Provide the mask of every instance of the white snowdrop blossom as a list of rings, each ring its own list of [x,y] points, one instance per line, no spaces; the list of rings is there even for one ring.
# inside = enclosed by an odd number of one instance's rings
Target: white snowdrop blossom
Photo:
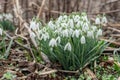
[[[69,37],[69,34],[68,29],[66,29],[62,31],[62,36],[65,37]]]
[[[59,35],[56,39],[56,42],[60,44],[61,40],[60,36]]]
[[[49,43],[50,48],[51,47],[53,47],[57,46],[57,44],[56,39],[52,38]]]
[[[95,20],[95,24],[100,24],[101,22],[99,17],[98,16]]]
[[[3,20],[3,15],[0,15],[0,21]]]
[[[7,20],[12,21],[13,17],[12,14],[8,13],[9,14],[4,14],[2,15],[6,18],[4,19]]]
[[[70,19],[68,22],[69,25],[72,29],[74,26],[74,24],[73,19]]]
[[[84,23],[82,29],[84,32],[85,32],[89,30],[89,26],[88,23]]]
[[[49,28],[53,30],[54,30],[55,26],[51,20],[48,24]]]
[[[74,37],[79,38],[80,32],[79,30],[75,30],[73,33],[72,37]]]
[[[30,29],[34,31],[39,31],[39,25],[40,27],[39,23],[38,23],[35,21],[31,21],[30,24]]]
[[[65,45],[64,50],[65,51],[66,50],[71,51],[72,49],[70,42],[69,42]]]
[[[87,37],[94,38],[94,34],[93,31],[88,31],[87,33]]]
[[[2,37],[2,34],[3,30],[0,28],[0,34]]]
[[[108,22],[106,17],[104,15],[102,18],[102,23],[107,23]]]
[[[101,36],[102,36],[102,30],[100,28],[97,32],[97,33],[96,37]]]
[[[92,26],[92,30],[95,32],[97,29],[97,27],[96,26]]]
[[[78,28],[82,25],[80,21],[78,21],[76,25],[77,29]]]
[[[69,31],[68,34],[69,32],[69,36],[73,36],[72,35],[74,31],[74,30],[70,28],[68,31]]]
[[[64,16],[60,16],[57,21],[59,23],[62,21],[63,17]]]
[[[85,37],[83,35],[80,40],[81,42],[81,44],[85,44],[86,42]]]
[[[30,37],[33,38],[37,37],[36,36],[36,35],[32,30],[30,33]]]
[[[88,20],[87,16],[82,16],[83,21],[88,22]]]
[[[41,35],[40,40],[42,40],[47,41],[45,40],[49,39],[49,34],[47,33],[43,34],[42,33],[42,37]]]
[[[61,23],[61,27],[67,27],[69,25],[65,23]]]
[[[80,20],[80,16],[78,15],[74,15],[76,16],[73,16],[74,21],[77,22]]]

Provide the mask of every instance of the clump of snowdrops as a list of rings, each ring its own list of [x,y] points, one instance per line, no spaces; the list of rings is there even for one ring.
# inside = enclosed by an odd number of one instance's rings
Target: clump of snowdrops
[[[13,18],[12,14],[8,13],[1,13],[0,16],[0,28],[4,28],[2,29],[11,31],[15,30],[15,28],[12,22]]]
[[[102,30],[100,25],[103,23],[107,23],[107,21],[106,17],[101,17],[103,18],[98,17],[96,18],[95,23],[91,23],[86,14],[87,13],[83,13],[79,14],[63,15],[62,15],[54,21],[50,21],[43,27],[42,28],[41,23],[37,22],[38,21],[33,20],[30,22],[30,26],[31,30],[30,37],[35,38],[39,45],[40,51],[47,55],[50,60],[54,63],[59,63],[62,67],[63,69],[68,70],[77,70],[82,69],[88,64],[92,61],[99,57],[100,55],[103,51],[106,45],[106,42],[102,41],[99,40],[99,37],[102,36]]]

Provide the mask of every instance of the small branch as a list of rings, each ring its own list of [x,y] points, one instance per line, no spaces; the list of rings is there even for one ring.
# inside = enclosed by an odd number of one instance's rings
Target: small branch
[[[42,75],[46,75],[50,74],[55,73],[58,71],[56,70],[52,70],[50,71],[46,71],[37,73],[41,76]]]
[[[98,80],[96,76],[89,68],[86,68],[84,69],[87,73],[92,79],[93,80]]]
[[[79,72],[79,70],[75,71],[71,71],[63,70],[57,70],[60,72],[67,73],[78,74]]]
[[[109,29],[120,33],[120,30],[115,28],[109,27],[107,28]]]
[[[118,42],[113,41],[105,39],[100,39],[108,42],[109,42],[118,46],[120,46],[120,43]]]
[[[39,13],[38,11],[37,18],[39,18],[41,16],[43,8],[45,4],[45,1],[47,0],[43,0],[40,8],[39,9]]]
[[[94,15],[101,14],[108,14],[118,12],[120,12],[120,9],[115,10],[103,12],[93,13],[88,14],[90,15]]]

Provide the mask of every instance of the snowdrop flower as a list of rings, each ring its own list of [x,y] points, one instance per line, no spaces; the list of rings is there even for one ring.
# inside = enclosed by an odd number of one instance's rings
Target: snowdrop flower
[[[67,19],[69,17],[66,15],[64,15],[62,19]]]
[[[64,17],[60,16],[57,21],[59,24],[62,20],[63,18]]]
[[[70,32],[68,32],[69,36],[72,36],[73,32],[74,32],[73,29],[70,28],[68,31]]]
[[[68,22],[69,25],[72,29],[74,26],[74,24],[73,19],[70,19]]]
[[[66,23],[67,21],[68,16],[66,15],[64,15],[62,19],[63,20],[61,21]]]
[[[83,35],[81,38],[81,44],[85,44],[86,42],[85,37]]]
[[[78,38],[80,34],[80,31],[79,30],[75,30],[73,33],[72,37],[74,37]]]
[[[95,20],[95,24],[100,24],[101,22],[100,23],[100,18],[98,16]]]
[[[88,22],[88,20],[87,16],[82,16],[83,21]]]
[[[69,37],[69,34],[68,29],[66,29],[62,31],[62,36],[65,37]]]
[[[5,19],[8,20],[12,21],[13,16],[11,15],[13,14],[8,13],[10,14],[4,14]]]
[[[76,25],[77,29],[78,28],[81,26],[81,22],[79,20]]]
[[[50,29],[54,30],[55,25],[54,25],[52,21],[51,20],[48,24],[48,25],[50,28]]]
[[[57,46],[57,43],[55,39],[53,38],[52,38],[49,43],[49,46],[52,47]]]
[[[95,38],[94,37],[93,31],[88,31],[87,33],[87,37]]]
[[[108,22],[106,17],[104,16],[103,15],[102,22],[103,23],[107,23]]]
[[[102,35],[102,30],[100,28],[97,32],[96,37],[97,38]]]
[[[2,37],[2,31],[3,31],[0,27],[0,34]]]
[[[71,51],[72,49],[70,42],[69,42],[65,45],[64,50],[65,51],[66,50]]]
[[[34,31],[39,30],[39,23],[34,22],[36,21],[31,21],[30,24],[30,29],[32,29]]]
[[[89,30],[89,26],[88,23],[85,22],[82,27],[82,30],[85,32]]]
[[[78,15],[74,15],[76,16],[73,16],[74,21],[77,22],[80,20],[80,16]]]
[[[56,42],[60,43],[61,41],[61,39],[59,35],[56,39]]]
[[[0,14],[0,21],[3,20],[3,15]]]
[[[97,27],[96,26],[92,26],[92,30],[95,32],[97,29]]]
[[[42,40],[47,41],[45,40],[49,39],[49,34],[47,33],[43,34],[42,33],[42,37],[41,35],[40,40]]]
[[[61,27],[57,29],[54,31],[54,33],[59,34],[62,32],[62,28]]]
[[[30,33],[30,37],[33,38],[37,37],[36,36],[34,32],[32,30]]]
[[[61,23],[61,27],[67,27],[69,25],[65,23]]]

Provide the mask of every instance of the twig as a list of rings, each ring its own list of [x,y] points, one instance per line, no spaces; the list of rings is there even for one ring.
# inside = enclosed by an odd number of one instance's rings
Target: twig
[[[120,30],[115,28],[109,27],[107,28],[120,33]]]
[[[109,42],[118,46],[120,46],[120,43],[118,42],[113,41],[105,39],[100,39],[108,42]]]
[[[117,0],[111,0],[106,2],[102,4],[100,5],[103,6],[107,4],[113,3],[119,1]]]
[[[28,27],[28,23],[23,20],[21,16],[21,12],[22,12],[20,8],[19,1],[20,0],[13,0],[14,4],[13,3],[14,7],[14,11],[17,18],[18,16],[18,20],[19,19],[22,24],[23,22],[23,26],[27,29],[29,34],[31,33],[31,29]],[[31,39],[33,44],[38,51],[37,46],[37,44],[34,39],[34,42],[33,39]],[[33,55],[32,53],[34,60],[35,61],[34,53]]]
[[[42,10],[45,4],[45,1],[47,0],[43,0],[40,8],[39,9],[39,13],[38,11],[37,18],[39,18],[41,16]]]
[[[112,37],[116,37],[120,38],[120,34],[111,34]]]
[[[49,71],[39,72],[39,75],[46,75],[50,74],[55,73],[58,71],[56,70],[53,70]]]
[[[108,14],[118,12],[120,12],[120,9],[115,10],[103,12],[93,13],[88,14],[90,15],[94,15],[101,14]]]
[[[63,70],[57,70],[60,72],[67,73],[78,74],[79,72],[79,70],[75,71],[71,71]]]
[[[93,80],[98,80],[96,76],[89,68],[86,68],[84,69],[87,73],[92,79]]]
[[[64,11],[64,13],[59,11],[51,10],[50,11],[47,7],[43,9],[46,11],[44,12],[48,12],[48,11],[52,13],[61,14],[67,14],[69,13],[65,13]],[[31,2],[31,5],[33,5],[40,9],[41,7],[35,3],[33,2]],[[29,8],[29,10],[30,10],[30,9]]]

